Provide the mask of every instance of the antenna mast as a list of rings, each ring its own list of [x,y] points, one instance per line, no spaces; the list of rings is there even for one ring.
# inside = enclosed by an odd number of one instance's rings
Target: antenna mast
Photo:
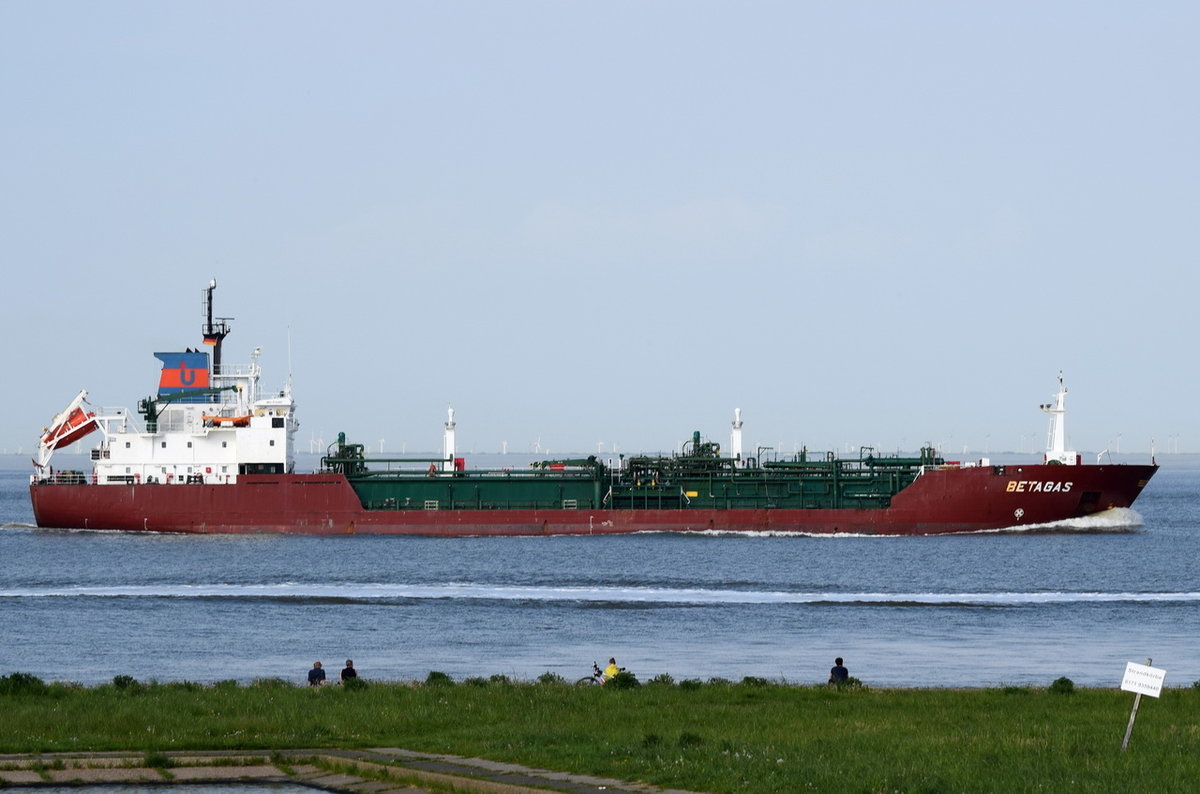
[[[208,345],[213,347],[213,375],[219,375],[221,371],[221,352],[223,339],[231,331],[228,322],[231,318],[213,318],[213,294],[217,285],[215,277],[203,291],[203,301],[205,322],[202,329],[204,344]]]

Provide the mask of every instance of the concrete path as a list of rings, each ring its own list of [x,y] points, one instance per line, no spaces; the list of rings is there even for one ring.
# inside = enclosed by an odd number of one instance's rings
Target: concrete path
[[[247,784],[291,783],[325,791],[359,794],[430,794],[450,791],[489,794],[544,794],[548,791],[575,794],[699,794],[623,781],[529,768],[513,764],[388,748],[359,750],[327,750],[175,752],[150,755],[142,753],[58,753],[34,755],[0,755],[0,786],[25,787],[182,783]]]

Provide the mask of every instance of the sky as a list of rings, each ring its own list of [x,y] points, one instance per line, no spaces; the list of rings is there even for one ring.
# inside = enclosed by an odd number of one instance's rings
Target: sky
[[[303,451],[344,433],[374,449],[439,450],[447,406],[453,406],[461,452],[668,452],[696,431],[726,445],[735,407],[744,414],[746,447],[910,450],[931,442],[950,455],[1043,449],[1048,423],[1039,409],[1066,378],[1069,445],[1139,454],[1200,451],[1200,379],[1195,358],[1200,202],[1200,5],[1190,2],[635,2],[21,2],[0,2],[0,251],[3,258],[0,452],[31,454],[42,427],[83,387],[94,406],[133,406],[157,386],[157,352],[200,346],[202,289],[216,277],[216,315],[233,318],[224,361],[244,364],[260,345],[266,387],[294,378]]]

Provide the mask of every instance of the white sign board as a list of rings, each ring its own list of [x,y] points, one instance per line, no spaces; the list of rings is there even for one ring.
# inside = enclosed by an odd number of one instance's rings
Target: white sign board
[[[1154,697],[1159,698],[1166,674],[1166,670],[1131,662],[1128,662],[1120,688],[1125,691],[1129,691]]]

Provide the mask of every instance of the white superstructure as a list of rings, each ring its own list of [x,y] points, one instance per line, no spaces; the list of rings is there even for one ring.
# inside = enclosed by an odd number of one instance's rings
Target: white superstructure
[[[247,367],[223,367],[223,372],[213,377],[214,389],[229,388],[213,395],[220,403],[157,403],[157,419],[138,429],[125,411],[115,431],[110,431],[102,416],[103,441],[93,452],[94,481],[100,484],[138,482],[232,484],[241,474],[282,473],[294,471],[295,406],[289,383],[274,395],[262,396],[259,391],[260,368],[255,360]]]
[[[1065,424],[1065,396],[1067,392],[1061,371],[1058,377],[1059,389],[1055,395],[1054,402],[1040,406],[1042,411],[1050,414],[1050,424],[1044,461],[1048,463],[1057,463],[1067,465],[1076,465],[1081,461],[1076,451],[1066,449]]]
[[[163,363],[158,393],[141,401],[135,415],[125,408],[84,411],[85,391],[52,421],[52,427],[44,433],[38,452],[36,480],[56,477],[49,463],[54,450],[63,446],[62,438],[76,438],[99,429],[103,436],[91,453],[93,469],[81,475],[97,485],[153,483],[167,484],[234,484],[241,475],[294,472],[294,438],[298,428],[290,377],[281,390],[265,393],[260,390],[260,349],[255,349],[247,366],[232,366],[221,364],[221,342],[230,329],[225,319],[212,320],[211,299],[215,279],[205,291],[208,319],[205,326],[205,344],[212,346],[212,355],[198,350],[155,354]]]
[[[247,367],[224,367],[222,373],[211,378],[214,385],[206,396],[216,402],[172,402],[169,396],[144,400],[141,409],[147,409],[140,422],[126,409],[101,408],[96,414],[95,423],[103,438],[92,452],[93,469],[88,475],[94,484],[126,484],[149,483],[174,484],[231,484],[244,474],[289,473],[295,469],[294,440],[298,426],[290,383],[278,392],[265,395],[259,391],[260,369],[256,359]],[[46,477],[52,450],[48,449],[39,455],[41,463],[37,477]]]

